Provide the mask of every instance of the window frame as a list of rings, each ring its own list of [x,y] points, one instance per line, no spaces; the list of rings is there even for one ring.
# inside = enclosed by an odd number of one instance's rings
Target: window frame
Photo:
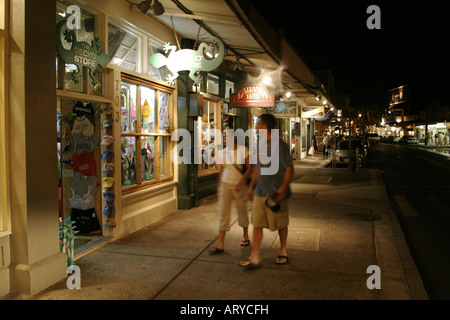
[[[154,154],[154,165],[156,168],[155,178],[151,180],[142,181],[142,161],[141,157],[136,156],[135,162],[136,168],[136,184],[125,186],[121,186],[122,195],[133,193],[153,186],[163,182],[173,181],[175,178],[175,168],[170,157],[174,144],[170,139],[175,128],[174,116],[175,96],[173,87],[136,77],[122,72],[121,77],[121,85],[124,83],[135,85],[137,86],[137,97],[136,101],[140,101],[140,87],[146,87],[155,90],[155,124],[156,132],[148,133],[142,133],[140,120],[136,122],[136,128],[135,132],[120,132],[121,138],[127,137],[131,137],[135,138],[135,143],[136,153],[141,149],[142,137],[155,137]],[[159,125],[159,118],[160,106],[159,101],[160,97],[160,93],[164,93],[168,94],[170,130],[166,133],[160,132]],[[163,138],[169,139],[168,148],[166,151],[170,165],[169,170],[169,176],[161,178],[160,175],[160,143]],[[136,119],[140,119],[141,115],[141,107],[136,107]],[[122,182],[122,175],[120,180]]]

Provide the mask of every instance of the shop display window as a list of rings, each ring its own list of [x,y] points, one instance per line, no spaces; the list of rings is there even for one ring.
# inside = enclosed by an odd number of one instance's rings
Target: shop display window
[[[211,169],[215,169],[216,165],[214,160],[217,147],[222,144],[221,137],[222,133],[218,127],[218,115],[221,115],[220,108],[220,101],[210,100],[205,97],[203,105],[203,116],[198,117],[198,135],[199,139],[198,143],[202,146],[199,149],[199,157],[201,157],[201,164],[199,164],[199,171],[205,171]]]
[[[149,76],[163,81],[167,81],[167,78],[169,74],[168,68],[165,66],[158,68],[154,67],[153,65],[149,63]],[[151,42],[149,42],[149,56],[152,56],[153,54],[160,53],[164,55],[165,55],[165,53],[163,49],[159,48],[160,46],[155,45]]]
[[[155,86],[143,80],[138,80],[134,83],[128,79],[122,82],[121,117],[122,143],[122,186],[126,192],[133,187],[138,187],[168,179],[173,178],[173,167],[171,159],[171,134],[172,94],[171,90],[161,86]]]
[[[56,85],[58,89],[66,91],[90,94],[93,95],[102,96],[103,78],[103,72],[98,67],[94,75],[97,77],[97,84],[93,84],[89,75],[89,69],[83,67],[82,70],[78,70],[78,68],[75,64],[65,63],[57,53],[56,66],[56,72],[57,80]],[[74,29],[77,42],[84,42],[91,44],[96,37],[95,32],[96,23],[95,15],[81,8],[81,21],[80,29]],[[68,7],[72,5],[72,3],[65,1],[56,1],[56,24],[64,20],[68,19],[69,15],[67,12]],[[63,27],[59,36],[64,49],[71,50],[72,44],[66,41],[64,34],[68,27]],[[104,44],[101,44],[101,51],[105,50]]]
[[[208,94],[212,94],[218,96],[219,96],[219,77],[215,75],[211,74],[208,73],[207,78],[207,92]]]
[[[108,23],[108,54],[111,59],[111,63],[126,69],[137,72],[141,72],[141,51],[140,49],[141,37],[138,36],[112,23]]]

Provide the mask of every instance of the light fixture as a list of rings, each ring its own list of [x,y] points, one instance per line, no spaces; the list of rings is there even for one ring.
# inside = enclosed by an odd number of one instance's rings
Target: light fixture
[[[269,85],[271,83],[271,79],[270,76],[265,76],[263,79],[263,84],[265,85]]]
[[[153,7],[153,9],[154,15],[158,16],[164,14],[165,10],[161,3],[157,0],[155,0]]]
[[[328,103],[327,100],[324,100],[323,103],[325,105]]]
[[[152,1],[153,0],[144,0],[146,1],[142,1],[139,5],[138,3],[137,7],[142,13],[147,14],[150,9]]]
[[[321,97],[322,96],[316,95],[315,99],[318,101],[320,101]]]
[[[285,96],[287,97],[285,98],[289,98],[287,99],[291,98],[292,95],[291,92],[287,91],[289,92],[286,92]]]

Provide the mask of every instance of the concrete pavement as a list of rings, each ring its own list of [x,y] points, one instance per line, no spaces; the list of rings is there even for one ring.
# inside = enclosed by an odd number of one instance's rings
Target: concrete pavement
[[[218,240],[217,203],[215,195],[204,199],[199,207],[184,211],[178,211],[147,228],[104,246],[76,261],[81,271],[81,289],[68,290],[65,280],[32,297],[9,295],[3,300],[405,300],[428,299],[419,275],[394,212],[391,208],[382,179],[377,170],[365,169],[354,175],[349,168],[325,168],[329,161],[307,159],[295,162],[295,174],[291,185],[293,193],[290,204],[290,222],[288,240],[289,263],[281,266],[275,265],[274,261],[278,254],[278,233],[265,230],[262,245],[262,268],[246,271],[237,265],[249,256],[251,247],[240,247],[242,230],[235,222],[226,236],[225,253],[210,256],[206,250]],[[368,271],[368,266],[378,266],[380,273],[380,289],[368,289],[367,282],[374,284],[377,272]]]

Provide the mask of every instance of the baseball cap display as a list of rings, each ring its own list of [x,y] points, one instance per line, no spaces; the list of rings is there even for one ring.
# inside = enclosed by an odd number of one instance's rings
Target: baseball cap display
[[[102,213],[102,214],[107,215],[111,215],[115,213],[115,209],[114,205],[110,204],[106,204],[103,212]]]
[[[105,163],[102,171],[103,174],[113,174],[114,172],[114,164],[110,163]]]
[[[114,138],[113,137],[109,135],[104,135],[106,136],[103,136],[102,140],[101,145],[110,145],[114,142]]]
[[[103,159],[110,160],[114,157],[114,152],[111,150],[104,150],[104,151],[101,158]]]
[[[113,125],[114,121],[114,119],[111,119],[103,121],[101,125],[102,125],[102,128],[109,127],[111,127]]]
[[[109,191],[105,191],[103,194],[106,202],[112,202],[115,198],[115,194],[113,192]]]
[[[102,183],[103,187],[108,188],[112,187],[114,183],[114,178],[109,177],[105,177],[104,179],[103,177]]]

